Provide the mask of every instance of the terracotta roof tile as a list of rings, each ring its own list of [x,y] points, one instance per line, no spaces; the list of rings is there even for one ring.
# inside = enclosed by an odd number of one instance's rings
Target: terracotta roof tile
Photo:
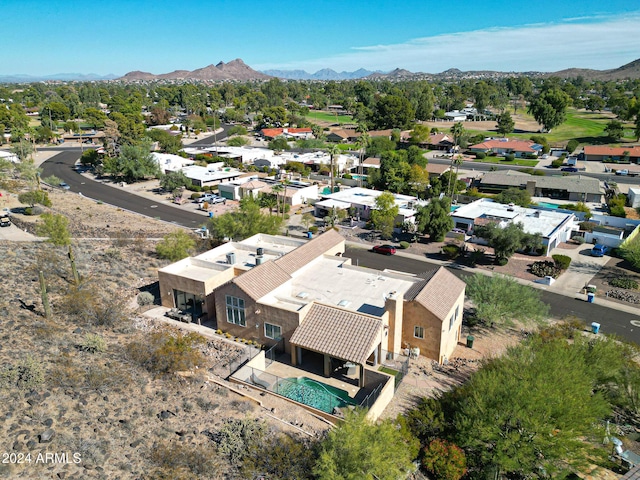
[[[345,240],[339,233],[332,229],[322,234],[303,245],[275,260],[276,265],[285,272],[290,275],[307,264],[314,259],[323,255],[327,251],[345,241]]]
[[[255,267],[248,271],[234,278],[232,281],[248,295],[255,301],[268,294],[292,278],[282,269],[271,260]]]
[[[296,329],[291,338],[290,344],[329,355],[333,357],[363,365],[374,349],[381,336],[383,323],[379,318],[354,312],[331,306],[315,303],[310,309],[300,326]]]
[[[589,155],[620,156],[621,158],[624,154],[624,152],[629,152],[629,156],[640,156],[640,146],[624,147],[596,146],[584,146],[584,154]]]
[[[443,267],[440,267],[428,281],[424,287],[415,297],[415,301],[426,308],[442,321],[446,321],[449,313],[457,301],[461,293],[463,293],[466,287],[465,282],[461,280]]]

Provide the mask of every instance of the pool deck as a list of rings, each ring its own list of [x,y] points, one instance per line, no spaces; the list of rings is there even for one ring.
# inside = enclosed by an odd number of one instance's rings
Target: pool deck
[[[358,388],[358,369],[355,375],[348,375],[335,371],[331,377],[326,377],[321,374],[322,365],[307,356],[304,364],[300,367],[291,366],[289,354],[284,354],[266,368],[266,373],[272,374],[282,378],[291,378],[306,377],[314,380],[340,389],[346,391],[351,399],[358,403],[376,387],[377,383],[362,388]],[[370,368],[365,369],[379,373],[376,369]]]

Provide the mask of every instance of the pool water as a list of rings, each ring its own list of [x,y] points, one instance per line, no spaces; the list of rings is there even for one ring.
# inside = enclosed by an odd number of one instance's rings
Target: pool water
[[[450,208],[450,212],[453,212],[459,208],[461,207],[458,205],[451,205]]]
[[[544,207],[552,209],[558,209],[560,206],[557,204],[550,203],[544,202],[537,202],[538,205]]]
[[[303,404],[310,406],[327,413],[332,413],[335,407],[342,407],[355,404],[346,391],[314,380],[306,377],[281,379],[277,386],[276,393]]]

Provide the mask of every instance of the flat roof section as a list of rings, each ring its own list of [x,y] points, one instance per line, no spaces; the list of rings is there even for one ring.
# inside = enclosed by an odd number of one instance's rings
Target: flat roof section
[[[391,296],[401,298],[408,289],[421,279],[415,277],[356,267],[348,264],[348,260],[338,257],[328,257],[324,256],[314,261],[296,272],[292,280],[283,285],[261,300],[262,302],[276,304],[291,308],[315,301],[349,310],[380,317],[384,314],[385,300]]]

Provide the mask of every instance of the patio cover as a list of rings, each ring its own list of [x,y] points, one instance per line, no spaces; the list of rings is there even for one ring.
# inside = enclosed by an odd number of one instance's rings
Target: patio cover
[[[292,335],[290,342],[293,346],[297,346],[343,360],[363,365],[374,350],[382,337],[383,324],[382,320],[376,317],[321,304],[315,303],[301,324]]]

